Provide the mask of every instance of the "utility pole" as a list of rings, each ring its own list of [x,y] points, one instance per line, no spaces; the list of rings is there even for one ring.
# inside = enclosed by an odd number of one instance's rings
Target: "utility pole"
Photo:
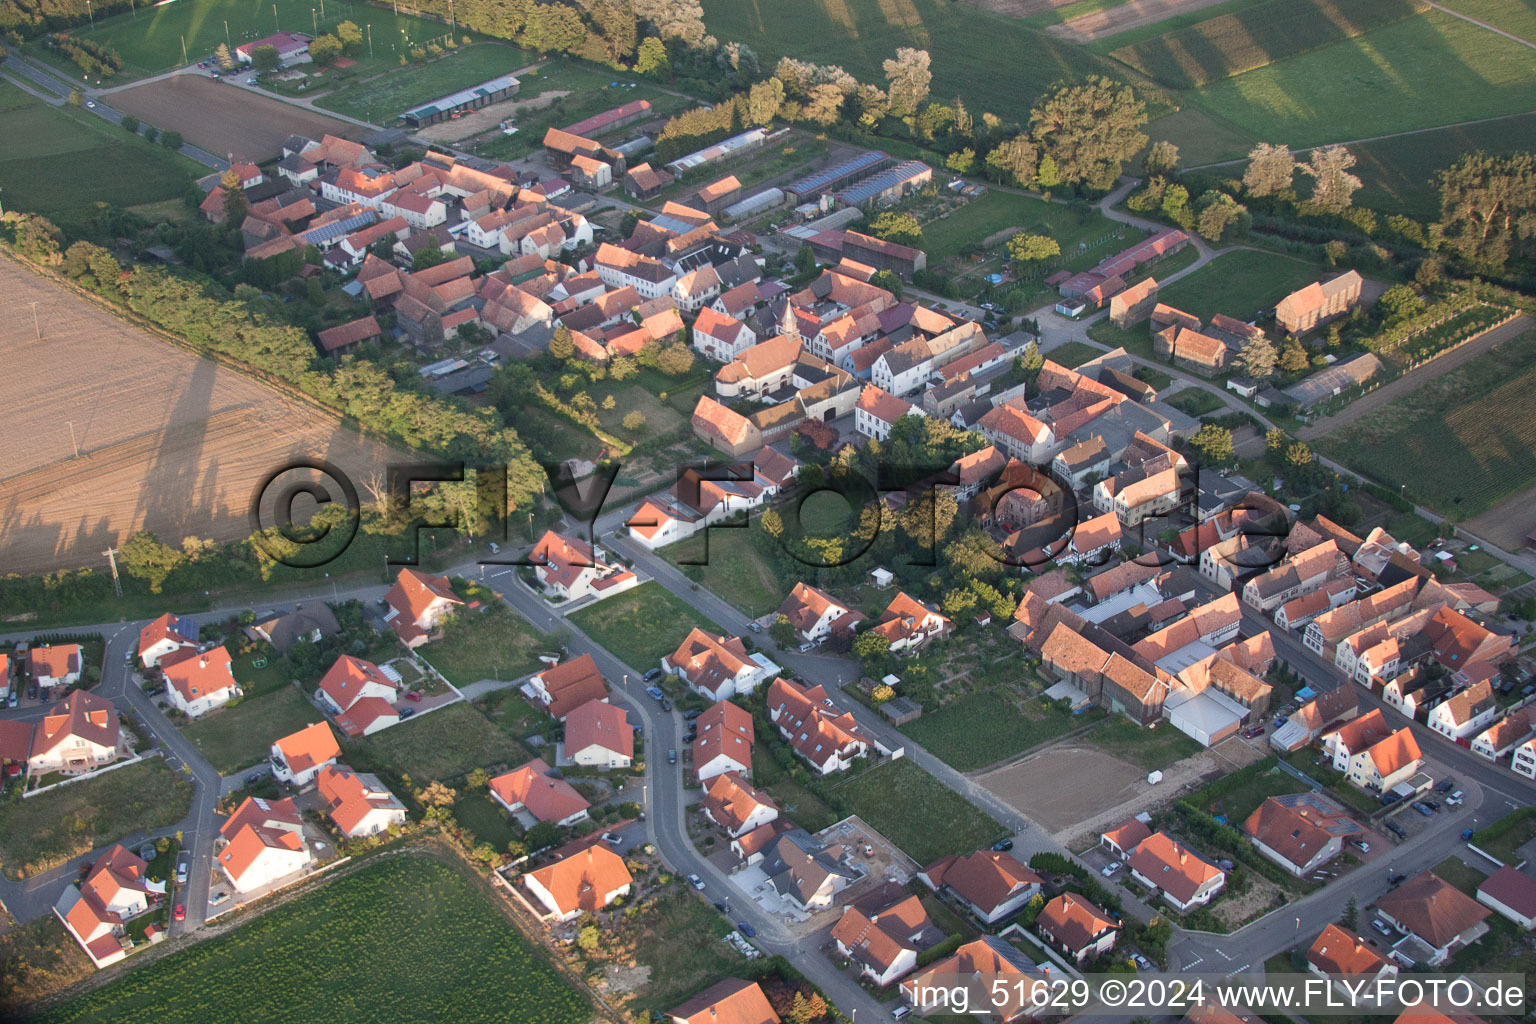
[[[180,36],[183,55],[183,65],[189,63],[187,56],[187,53],[184,34]]]
[[[312,8],[312,30],[314,35],[318,35],[317,14],[316,8]]]
[[[91,0],[87,0],[88,15],[92,30],[94,27],[93,9],[91,4]]]
[[[119,575],[115,560],[115,556],[118,550],[114,547],[111,547],[103,553],[109,560],[116,596],[120,598],[122,595]]]
[[[77,440],[73,427],[72,421],[68,421],[69,428],[71,434],[72,446],[74,450],[74,457],[78,458],[80,453],[79,452]]]
[[[370,60],[373,60],[373,49],[371,41],[371,22],[367,26],[367,40]]]

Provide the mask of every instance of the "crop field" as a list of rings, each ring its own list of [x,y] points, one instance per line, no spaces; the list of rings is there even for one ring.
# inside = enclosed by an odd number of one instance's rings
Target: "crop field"
[[[465,703],[456,703],[362,738],[346,742],[347,762],[359,770],[383,771],[395,776],[410,775],[413,785],[424,786],[431,781],[441,781],[453,785],[474,768],[506,764],[516,767],[524,757],[524,749],[491,723],[485,715]]]
[[[124,77],[142,77],[184,65],[183,51],[190,62],[210,57],[219,44],[227,43],[231,50],[243,42],[282,31],[312,33],[317,26],[321,32],[330,31],[343,20],[351,20],[372,39],[373,57],[369,58],[367,46],[356,57],[360,70],[395,66],[403,48],[441,37],[449,30],[443,25],[381,7],[341,0],[326,0],[324,16],[320,15],[315,0],[200,0],[142,6],[138,11],[98,20],[95,28],[72,28],[71,33],[117,50],[126,62]]]
[[[863,82],[883,82],[882,61],[904,46],[929,49],[932,57],[932,96],[949,98],[958,95],[975,111],[990,111],[1010,120],[1025,121],[1033,100],[1058,80],[1107,71],[1110,63],[1080,47],[1051,38],[1016,19],[971,5],[940,0],[773,0],[704,0],[705,24],[715,36],[748,44],[768,68],[784,55],[842,66]]]
[[[973,771],[1020,754],[1034,746],[1050,741],[1101,716],[1097,710],[1077,716],[1055,712],[1043,698],[1032,700],[1023,707],[999,693],[976,693],[962,698],[903,727],[902,731],[931,752],[959,771]]]
[[[1170,285],[1159,293],[1159,301],[1207,320],[1218,312],[1246,320],[1256,310],[1273,305],[1290,292],[1318,278],[1321,272],[1315,266],[1290,257],[1256,250],[1238,250],[1218,257],[1207,265]],[[1146,327],[1137,326],[1136,333],[1147,334]]]
[[[179,199],[196,174],[207,171],[189,160],[85,112],[49,106],[0,79],[0,155],[0,196],[6,208],[37,212],[64,226],[78,223],[91,204],[102,201],[126,207]],[[60,166],[68,166],[68,173],[59,173]]]
[[[643,671],[657,666],[661,658],[675,651],[690,630],[696,626],[717,635],[721,633],[720,627],[655,582],[646,582],[635,589],[578,610],[567,616],[571,622],[630,667]]]
[[[102,563],[101,551],[144,528],[173,546],[189,535],[229,542],[249,535],[249,505],[257,483],[298,455],[324,458],[358,482],[391,458],[390,450],[349,430],[320,412],[286,399],[235,371],[182,351],[7,260],[0,260],[0,363],[7,371],[0,383],[0,435],[8,439],[4,478],[0,480],[0,565],[20,574]],[[36,340],[33,302],[43,342]]]
[[[1536,4],[1529,0],[1441,0],[1441,6],[1459,13],[1476,19],[1529,41],[1536,42]]]
[[[1228,0],[1126,0],[1118,3],[1072,5],[1072,9],[1063,9],[1061,13],[1068,16],[1058,24],[1049,25],[1045,30],[1054,36],[1079,43],[1091,43],[1127,33],[1139,28],[1161,24],[1172,18],[1187,17],[1203,9],[1223,4]],[[1080,5],[1091,9],[1077,11]]]
[[[179,130],[187,141],[217,155],[232,153],[259,162],[279,157],[283,141],[293,133],[315,138],[327,133],[353,139],[362,138],[365,128],[273,99],[247,89],[197,75],[178,75],[113,93],[105,102],[162,130]]]
[[[416,106],[503,75],[516,72],[534,59],[521,49],[503,43],[483,43],[454,51],[443,57],[424,64],[399,67],[380,76],[339,89],[316,99],[317,106],[377,124],[393,124],[396,116]]]
[[[1176,89],[1195,88],[1380,28],[1430,9],[1423,0],[1268,0],[1268,2],[1208,19],[1194,25],[1115,49],[1111,56],[1164,85]]]
[[[953,791],[908,759],[899,759],[870,770],[857,777],[833,783],[833,791],[850,805],[849,809],[920,864],[927,864],[947,854],[965,855],[998,839],[1007,831],[1000,823],[967,801],[956,797]]]
[[[591,1016],[590,1003],[554,970],[462,869],[422,855],[384,859],[238,926],[228,934],[190,946],[36,1018],[54,1024],[101,1021],[116,1024],[209,1024],[292,1019],[297,1006],[305,1019],[343,1024],[389,1020],[455,1021],[459,1024],[578,1024]]]
[[[1384,135],[1499,115],[1528,112],[1536,107],[1536,62],[1529,47],[1442,12],[1431,11],[1352,39],[1329,45],[1205,87],[1194,94],[1199,106],[1263,139],[1298,147]]]
[[[1328,454],[1389,487],[1407,485],[1407,495],[1458,521],[1476,516],[1536,482],[1536,331],[1528,331],[1359,419],[1315,443]]]
[[[1477,123],[1450,127],[1349,146],[1358,161],[1354,171],[1362,178],[1363,188],[1355,195],[1355,203],[1389,213],[1400,213],[1423,220],[1434,220],[1440,213],[1439,196],[1431,181],[1435,172],[1455,162],[1461,155],[1480,149],[1495,155],[1536,148],[1536,113],[1526,113]]]

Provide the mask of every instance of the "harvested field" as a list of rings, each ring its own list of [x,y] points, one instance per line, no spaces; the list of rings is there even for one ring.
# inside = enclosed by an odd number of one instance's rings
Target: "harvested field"
[[[0,262],[0,362],[8,369],[0,383],[0,431],[8,440],[4,477],[0,479],[0,565],[8,572],[27,573],[101,563],[103,550],[146,528],[174,546],[188,535],[230,541],[249,535],[248,505],[258,482],[297,455],[324,458],[359,482],[391,456],[388,448],[346,429],[320,411],[285,398],[233,370],[182,351],[7,260]],[[33,302],[43,341],[34,334]]]
[[[1112,808],[1120,805],[1147,788],[1146,773],[1139,767],[1109,756],[1094,748],[1082,746],[1062,746],[1051,748],[1012,766],[978,777],[978,782],[1055,835]],[[1072,787],[1060,786],[1061,779],[1073,779]]]
[[[1225,2],[1225,0],[1128,0],[1128,2],[1079,15],[1059,24],[1046,27],[1045,31],[1072,42],[1086,43],[1106,38],[1134,29],[1152,25],[1178,15],[1186,14]]]
[[[184,74],[109,94],[105,102],[163,130],[179,130],[187,141],[218,155],[232,153],[257,163],[280,156],[282,142],[293,133],[317,138],[326,133],[352,139],[361,138],[367,128],[195,74]]]
[[[1464,523],[1468,531],[1508,551],[1517,551],[1530,545],[1526,537],[1536,531],[1536,487],[1515,495],[1489,511]]]

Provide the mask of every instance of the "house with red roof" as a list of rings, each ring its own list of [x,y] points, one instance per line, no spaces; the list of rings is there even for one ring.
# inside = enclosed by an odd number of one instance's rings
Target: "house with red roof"
[[[275,778],[301,788],[309,784],[326,765],[335,763],[339,757],[340,749],[329,726],[323,720],[273,742],[270,749],[270,758]]]
[[[608,769],[629,767],[633,764],[634,746],[634,729],[628,722],[626,712],[620,707],[601,699],[591,699],[570,712],[565,720],[564,758],[575,765]]]
[[[49,690],[57,686],[71,686],[80,681],[83,668],[83,653],[78,643],[33,646],[26,653],[28,671],[33,682],[42,690]]]
[[[754,788],[735,772],[726,772],[713,777],[705,786],[702,809],[711,822],[724,829],[734,839],[778,819],[779,809],[768,794]]]
[[[636,574],[621,565],[608,563],[606,551],[583,540],[547,530],[535,544],[527,560],[533,564],[536,578],[547,596],[569,601],[588,599],[599,600],[636,588],[640,581]]]
[[[165,895],[166,883],[153,881],[148,876],[146,862],[119,844],[114,844],[98,857],[78,883],[67,886],[54,906],[54,912],[98,969],[121,960],[129,949],[124,944],[125,922],[146,912]]]
[[[1524,930],[1529,931],[1536,927],[1536,880],[1512,866],[1505,865],[1479,884],[1476,897],[1478,901],[1512,921]]]
[[[270,800],[249,796],[219,830],[215,859],[221,871],[236,890],[247,893],[308,867],[315,859],[304,836],[302,818],[292,799]]]
[[[1345,840],[1362,834],[1364,830],[1338,805],[1320,794],[1309,792],[1269,797],[1247,818],[1242,827],[1258,851],[1297,877],[1307,877],[1343,852]]]
[[[141,629],[137,651],[139,659],[145,668],[155,668],[162,658],[179,650],[197,647],[199,630],[195,621],[166,612]]]
[[[733,361],[758,343],[758,338],[751,328],[736,318],[720,311],[713,306],[707,306],[701,310],[693,325],[691,335],[694,348],[707,358],[726,363]]]
[[[985,924],[992,924],[1020,910],[1041,890],[1043,879],[1009,852],[983,850],[961,857],[948,855],[927,866],[919,873],[918,878],[932,890],[949,894]]]
[[[1076,893],[1066,892],[1049,901],[1042,909],[1036,921],[1037,931],[1054,947],[1061,950],[1079,964],[1091,957],[1107,953],[1113,948],[1121,925],[1105,911]]]
[[[195,648],[184,648],[160,658],[159,667],[166,683],[166,694],[170,703],[189,717],[195,718],[226,704],[243,693],[233,674],[231,657],[224,644],[201,653]]]
[[[855,405],[855,431],[867,437],[882,441],[888,439],[896,423],[906,416],[926,416],[922,408],[895,396],[872,384],[865,384]]]
[[[770,686],[766,699],[770,719],[797,754],[823,775],[848,769],[857,758],[867,755],[870,745],[851,713],[838,711],[823,687],[819,685],[808,687],[777,677]]]
[[[90,771],[117,758],[121,743],[120,723],[114,705],[110,700],[85,691],[75,690],[64,700],[54,705],[36,725],[19,724],[30,730],[30,742],[25,757],[28,773],[35,777],[54,772],[72,775]]]
[[[353,838],[379,834],[406,821],[406,808],[375,775],[355,772],[345,765],[328,764],[317,774],[317,792],[325,804],[327,814],[343,835]]]
[[[1410,728],[1405,726],[1350,757],[1347,775],[1352,783],[1382,796],[1418,772],[1424,763],[1420,749]]]
[[[952,631],[954,624],[937,610],[899,590],[870,630],[884,637],[889,643],[891,651],[898,653],[914,651],[930,640],[941,637]]]
[[[684,639],[676,650],[662,659],[662,669],[679,677],[691,688],[705,697],[718,701],[751,694],[763,681],[772,663],[758,660],[749,655],[742,641],[738,637],[717,636],[695,627]]]
[[[910,975],[900,983],[902,999],[918,1015],[925,1016],[952,1013],[954,1002],[961,1001],[974,1010],[973,1015],[982,1021],[1006,1023],[1040,1014],[1039,1006],[1048,982],[1024,950],[995,935],[986,934],[959,947],[953,955]]]
[[[547,911],[550,919],[562,922],[574,920],[582,914],[600,910],[631,891],[633,879],[622,858],[602,844],[593,844],[553,863],[523,875],[524,886]]]
[[[454,593],[446,576],[427,574],[414,569],[406,568],[400,571],[397,580],[385,597],[389,609],[383,618],[407,647],[413,649],[427,642],[445,619],[465,602]]]
[[[861,613],[841,603],[820,589],[801,582],[796,584],[779,608],[777,614],[786,617],[804,643],[820,643],[836,634],[849,633],[864,617]]]
[[[564,721],[575,710],[590,701],[606,701],[610,698],[607,685],[590,654],[584,654],[573,659],[550,666],[532,675],[525,685],[557,721]]]
[[[563,778],[553,777],[551,769],[542,758],[536,758],[521,767],[493,778],[489,784],[490,795],[511,815],[524,810],[532,821],[568,826],[586,819],[591,804]]]
[[[1364,982],[1370,983],[1395,977],[1398,972],[1398,965],[1380,955],[1368,940],[1337,925],[1328,924],[1308,949],[1306,955],[1308,970],[1317,976],[1328,979],[1341,994],[1347,994],[1347,986]]]
[[[1114,828],[1102,833],[1100,843],[1115,856],[1122,859],[1128,857],[1140,843],[1151,836],[1152,832],[1146,823],[1137,818],[1130,818]]]
[[[1425,871],[1379,897],[1375,904],[1379,916],[1409,938],[1397,942],[1394,947],[1396,951],[1425,966],[1436,967],[1446,962],[1455,951],[1475,941],[1488,931],[1486,920],[1492,911],[1430,871]]]
[[[693,762],[695,774],[701,783],[728,771],[750,777],[752,769],[752,750],[755,738],[755,730],[751,713],[727,700],[720,700],[700,715],[695,721],[696,735],[693,746]]]
[[[780,1024],[780,1020],[757,982],[731,978],[718,982],[666,1013],[672,1024]]]
[[[400,697],[401,680],[391,669],[386,670],[369,661],[350,655],[341,655],[321,680],[317,693],[343,731],[350,736],[366,736],[398,723],[399,714],[394,705]]]
[[[859,966],[861,974],[879,986],[889,985],[917,967],[918,954],[943,941],[943,934],[932,922],[920,899],[895,883],[886,883],[844,908],[842,916],[832,930],[831,936],[841,954]]]
[[[1141,842],[1127,862],[1133,878],[1181,912],[1209,903],[1223,888],[1226,876],[1222,870],[1182,843],[1159,831]]]

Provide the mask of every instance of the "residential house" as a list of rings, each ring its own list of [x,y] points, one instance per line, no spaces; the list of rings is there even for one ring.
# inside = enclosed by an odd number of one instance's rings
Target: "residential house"
[[[1485,680],[1468,688],[1430,709],[1427,718],[1427,723],[1431,729],[1454,740],[1462,740],[1476,735],[1487,727],[1499,713],[1499,707],[1490,684]]]
[[[68,885],[54,906],[54,912],[99,970],[123,958],[128,951],[123,942],[125,922],[146,912],[165,896],[166,882],[150,880],[147,863],[120,844],[114,844],[102,853],[76,885]]]
[[[1111,463],[1110,452],[1102,437],[1093,436],[1058,453],[1052,461],[1051,470],[1053,475],[1069,484],[1074,490],[1082,488],[1107,472]]]
[[[1107,953],[1113,948],[1121,925],[1103,910],[1076,893],[1066,892],[1049,901],[1041,910],[1035,924],[1040,933],[1052,946],[1061,950],[1078,964],[1089,958]]]
[[[692,325],[692,341],[695,348],[706,358],[727,363],[737,359],[758,343],[758,337],[752,329],[739,320],[712,307],[704,307]]]
[[[1138,818],[1130,818],[1114,828],[1101,834],[1100,844],[1118,859],[1125,859],[1145,840],[1152,835],[1152,831],[1145,822]]]
[[[714,635],[694,627],[675,651],[661,661],[663,670],[676,675],[697,692],[706,697],[718,701],[752,694],[767,674],[764,665],[750,656],[740,638]]]
[[[1267,571],[1250,578],[1243,586],[1242,597],[1244,603],[1266,615],[1272,614],[1281,606],[1294,599],[1319,590],[1334,581],[1347,580],[1350,566],[1349,560],[1331,539],[1325,541],[1283,561]]]
[[[831,907],[837,893],[857,881],[859,876],[839,861],[847,857],[848,847],[829,847],[800,828],[792,828],[777,835],[764,848],[759,866],[782,900],[795,910],[804,913]]]
[[[772,396],[790,384],[795,376],[803,347],[802,343],[796,336],[781,334],[751,346],[716,371],[714,387],[716,394],[725,399],[744,397],[761,401],[773,401]]]
[[[623,566],[606,562],[607,555],[604,550],[578,538],[574,538],[547,530],[530,551],[528,560],[534,564],[535,577],[546,594],[568,601],[576,601],[588,598],[599,600],[635,588],[640,582],[636,575]]]
[[[308,867],[314,858],[303,834],[303,819],[291,798],[272,801],[257,797],[247,797],[220,829],[215,858],[219,868],[231,885],[241,893],[248,893]]]
[[[1491,761],[1500,761],[1524,741],[1536,733],[1536,705],[1528,705],[1513,712],[1488,728],[1474,739],[1471,746],[1473,752]]]
[[[1381,919],[1417,941],[1418,945],[1406,948],[1401,941],[1396,948],[1418,963],[1430,967],[1440,966],[1458,949],[1480,938],[1488,929],[1485,920],[1492,912],[1431,872],[1427,871],[1390,890],[1376,900],[1376,909]]]
[[[1023,950],[994,935],[984,935],[959,947],[954,955],[908,976],[900,983],[902,999],[918,1016],[952,1013],[956,988],[961,989],[960,997],[973,1016],[1002,1024],[1038,1014],[1040,1001],[1035,985],[1044,983],[1044,978]]]
[[[777,677],[767,691],[766,704],[770,719],[797,754],[822,775],[847,769],[858,758],[867,754],[870,745],[851,714],[838,711],[821,685],[808,687]]]
[[[1183,913],[1191,908],[1207,904],[1220,892],[1225,882],[1225,872],[1164,832],[1158,832],[1141,842],[1127,862],[1133,878]]]
[[[879,618],[869,630],[886,638],[893,653],[901,653],[915,650],[930,640],[941,637],[952,631],[954,624],[937,610],[918,601],[902,591],[898,591]]]
[[[510,815],[524,809],[535,821],[563,826],[571,825],[588,818],[589,802],[564,779],[552,777],[551,769],[542,758],[536,758],[520,767],[491,779],[489,785],[490,794]]]
[[[666,1013],[671,1024],[780,1024],[780,1018],[773,1010],[761,988],[756,982],[730,978],[718,982]]]
[[[1536,926],[1536,880],[1512,866],[1504,865],[1479,884],[1476,897],[1479,902],[1497,912],[1528,932]]]
[[[932,889],[949,893],[985,924],[994,924],[1023,908],[1041,890],[1043,879],[1008,852],[983,850],[961,857],[949,855],[925,867],[917,877]]]
[[[1293,752],[1316,741],[1328,730],[1359,715],[1358,694],[1353,687],[1339,686],[1318,696],[1300,707],[1286,722],[1269,735],[1269,744],[1282,752]]]
[[[596,843],[524,875],[523,884],[556,921],[565,922],[574,920],[583,914],[599,911],[632,891],[633,879],[623,859],[606,846]]]
[[[861,975],[879,986],[889,985],[916,968],[919,954],[942,940],[944,935],[933,924],[918,897],[907,893],[896,883],[886,883],[846,908],[830,934],[840,953],[858,965]]]
[[[1094,508],[1103,513],[1114,513],[1126,527],[1134,526],[1149,518],[1162,515],[1180,504],[1184,481],[1179,470],[1184,467],[1183,458],[1165,454],[1148,460],[1119,474],[1100,481],[1094,485],[1092,499]]]
[[[400,696],[401,679],[392,670],[386,671],[373,663],[351,655],[341,655],[321,680],[316,694],[340,727],[349,736],[366,736],[398,723],[399,714],[394,705]]]
[[[711,822],[724,829],[733,840],[744,834],[778,819],[779,809],[768,795],[752,787],[735,772],[726,772],[715,776],[705,785],[702,803],[703,812]]]
[[[170,703],[189,717],[195,718],[224,705],[243,693],[233,675],[231,658],[226,648],[222,645],[200,653],[196,648],[183,648],[160,659],[159,668],[166,682],[166,694]]]
[[[1021,398],[1013,398],[985,413],[974,425],[975,429],[1008,457],[1032,465],[1044,465],[1051,456],[1056,445],[1056,438],[1051,428],[1030,414]]]
[[[1347,311],[1359,301],[1364,279],[1352,269],[1325,282],[1314,282],[1286,296],[1275,307],[1276,322],[1291,334],[1300,334],[1315,327],[1322,321]]]
[[[71,686],[80,681],[83,668],[82,649],[78,643],[33,646],[26,653],[28,672],[33,682],[42,690]]]
[[[1512,756],[1511,770],[1518,774],[1531,779],[1536,779],[1536,737],[1525,741],[1516,747]]]
[[[1396,786],[1412,777],[1423,764],[1422,754],[1410,728],[1403,727],[1350,758],[1347,774],[1351,782],[1360,787],[1381,795],[1388,793]]]
[[[38,777],[55,771],[69,776],[79,774],[115,760],[118,755],[121,737],[119,720],[114,705],[110,700],[85,691],[76,690],[54,706],[34,726],[16,722],[18,733],[30,732],[30,742],[23,756],[15,760],[25,760],[27,773]]]
[[[801,582],[796,584],[779,608],[777,614],[786,617],[803,643],[820,643],[837,634],[850,634],[857,623],[863,620],[863,614],[842,604],[823,591]]]
[[[1339,806],[1324,796],[1310,792],[1267,798],[1241,826],[1258,851],[1298,878],[1305,878],[1342,853],[1346,839],[1363,833],[1363,829]]]
[[[896,423],[906,416],[925,416],[922,408],[894,396],[871,384],[862,389],[855,407],[855,431],[874,440],[884,441],[888,439]]]
[[[634,728],[629,725],[625,710],[602,699],[591,699],[570,712],[565,719],[564,755],[568,761],[578,766],[608,769],[627,768],[632,765],[634,752]]]
[[[1334,924],[1328,924],[1309,947],[1306,956],[1308,970],[1317,976],[1328,979],[1342,994],[1346,994],[1345,986],[1349,984],[1375,983],[1393,978],[1398,974],[1398,966],[1375,951],[1371,943],[1359,935]]]
[[[141,629],[139,637],[138,656],[144,668],[156,668],[161,658],[179,650],[196,647],[198,643],[199,627],[193,619],[165,613]]]
[[[959,458],[948,468],[957,479],[955,484],[945,486],[959,504],[974,498],[982,489],[985,483],[1002,470],[1008,463],[1008,458],[994,446],[989,445],[977,451]]]
[[[270,759],[274,776],[280,781],[289,783],[296,788],[307,786],[325,766],[335,763],[341,752],[333,734],[326,722],[318,722],[273,742],[270,749]]]
[[[330,607],[322,602],[298,606],[291,612],[273,615],[244,629],[249,639],[270,644],[279,655],[286,654],[296,642],[319,643],[323,638],[337,636],[340,632],[340,627]]]
[[[414,569],[401,569],[395,583],[384,597],[388,608],[384,619],[406,646],[413,649],[427,642],[442,624],[464,601],[455,594],[446,576],[428,574]]]
[[[526,686],[557,721],[563,721],[576,709],[592,700],[607,701],[609,696],[606,683],[590,654],[582,654],[576,658],[547,667],[529,677]]]
[[[343,835],[353,838],[379,834],[406,821],[406,811],[404,806],[375,775],[355,772],[345,765],[327,765],[317,774],[317,791],[326,804],[326,813]]]
[[[701,714],[695,721],[696,737],[693,747],[693,762],[695,774],[701,783],[728,771],[750,777],[752,769],[752,749],[755,737],[752,714],[727,700],[720,700]]]
[[[1121,519],[1111,511],[1077,524],[1065,548],[1056,555],[1056,561],[1066,563],[1095,565],[1103,562],[1120,549],[1123,538]]]

